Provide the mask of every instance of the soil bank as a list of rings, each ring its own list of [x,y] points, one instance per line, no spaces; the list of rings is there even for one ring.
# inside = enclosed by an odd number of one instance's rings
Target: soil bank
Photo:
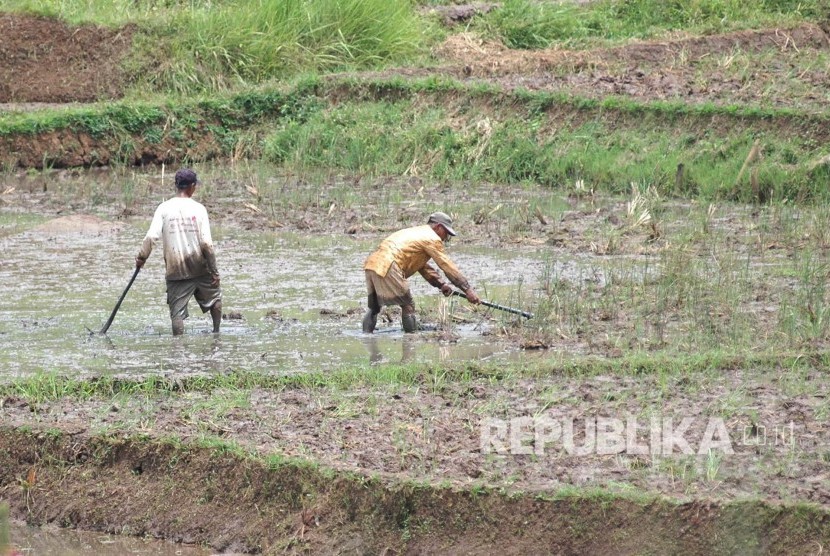
[[[738,553],[807,553],[830,542],[830,515],[810,506],[786,507],[753,502],[679,504],[659,499],[637,500],[587,493],[556,497],[454,489],[447,486],[408,483],[392,477],[339,474],[299,462],[267,463],[216,447],[201,447],[133,438],[99,437],[3,427],[0,431],[0,495],[11,503],[13,514],[35,523],[50,523],[109,532],[145,535],[208,544],[218,550],[275,553],[281,552],[410,554],[499,552],[509,554],[552,553],[601,553],[613,546],[616,554],[641,554],[645,546],[654,553],[715,554]]]

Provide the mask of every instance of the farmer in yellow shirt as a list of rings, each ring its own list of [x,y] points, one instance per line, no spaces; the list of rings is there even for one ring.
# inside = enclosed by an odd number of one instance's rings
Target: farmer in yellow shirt
[[[439,289],[446,296],[452,295],[453,288],[428,261],[432,259],[444,273],[449,281],[465,293],[470,303],[479,304],[480,300],[468,281],[446,254],[444,244],[450,236],[455,236],[451,218],[443,212],[436,212],[429,217],[426,225],[403,229],[388,236],[368,258],[364,265],[368,297],[368,311],[363,320],[363,332],[372,333],[376,327],[377,317],[383,305],[399,305],[402,310],[402,325],[405,332],[415,332],[417,328],[414,303],[408,281],[410,276],[418,272],[433,286]]]

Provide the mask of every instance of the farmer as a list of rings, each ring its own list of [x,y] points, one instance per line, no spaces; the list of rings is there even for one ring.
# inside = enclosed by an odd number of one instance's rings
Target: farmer
[[[443,212],[436,212],[429,216],[427,224],[400,230],[387,237],[368,258],[364,265],[368,296],[368,310],[362,322],[363,333],[374,332],[381,307],[387,305],[399,305],[402,310],[402,325],[405,332],[417,331],[414,303],[407,278],[417,271],[433,286],[439,289],[446,296],[452,295],[453,289],[428,262],[433,259],[451,282],[465,293],[469,301],[474,304],[481,303],[479,298],[467,280],[449,258],[444,249],[444,244],[450,236],[455,236],[451,218]]]
[[[213,333],[219,332],[222,313],[222,299],[219,276],[212,241],[207,211],[203,205],[192,199],[199,181],[194,170],[185,168],[177,171],[175,175],[176,196],[160,204],[156,210],[150,227],[144,239],[136,259],[136,268],[142,268],[157,241],[161,238],[166,271],[167,298],[172,324],[173,335],[181,335],[184,331],[184,319],[189,316],[187,307],[190,297],[194,295],[203,313],[210,311],[213,323]]]

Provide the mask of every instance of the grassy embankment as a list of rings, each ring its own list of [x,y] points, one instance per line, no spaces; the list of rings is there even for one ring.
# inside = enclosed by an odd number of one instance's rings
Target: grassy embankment
[[[669,34],[702,35],[749,29],[784,26],[806,20],[820,20],[827,17],[828,4],[826,0],[811,0],[804,2],[793,0],[755,0],[744,2],[737,0],[710,0],[690,2],[650,0],[600,1],[581,6],[525,0],[507,0],[502,8],[474,21],[488,34],[499,38],[511,48],[532,49],[562,46],[573,48],[585,48],[624,42],[632,38],[646,39]]]
[[[154,489],[148,498],[157,515],[196,516],[186,508],[206,497],[220,515],[238,497],[258,506],[258,516],[269,516],[277,500],[280,514],[312,508],[326,517],[324,524],[371,520],[374,508],[400,505],[402,521],[383,525],[385,531],[404,542],[436,531],[436,509],[416,501],[435,497],[441,512],[450,512],[461,529],[473,526],[466,511],[484,502],[494,518],[513,504],[533,500],[541,506],[524,520],[562,518],[568,527],[585,527],[598,508],[606,519],[620,510],[660,514],[653,526],[678,543],[674,518],[689,506],[658,494],[649,477],[668,479],[693,493],[705,493],[707,508],[718,512],[702,524],[737,533],[741,541],[765,545],[778,538],[783,522],[800,525],[787,531],[787,542],[796,543],[826,539],[826,508],[798,502],[784,485],[775,497],[786,502],[767,503],[747,489],[737,498],[724,493],[734,478],[746,472],[734,462],[752,460],[754,480],[806,477],[827,453],[823,448],[798,444],[783,457],[762,459],[762,466],[744,452],[730,459],[719,455],[639,459],[621,455],[617,460],[627,471],[581,487],[558,483],[542,492],[525,492],[510,486],[517,476],[492,474],[500,458],[481,458],[485,473],[475,481],[432,462],[440,435],[430,431],[439,407],[446,407],[449,428],[474,426],[478,418],[515,416],[523,411],[516,398],[536,401],[539,415],[551,408],[581,410],[601,404],[603,414],[621,414],[641,404],[646,413],[671,414],[671,407],[702,398],[706,414],[733,422],[762,423],[770,416],[756,407],[752,397],[770,381],[769,370],[786,376],[774,387],[786,402],[819,398],[825,389],[827,358],[806,359],[800,356],[750,359],[694,356],[681,359],[665,357],[519,365],[390,365],[279,377],[243,372],[210,377],[77,380],[47,375],[21,379],[0,388],[0,394],[13,407],[24,405],[23,419],[32,425],[0,432],[2,442],[24,447],[4,454],[17,476],[26,476],[29,450],[42,454],[35,485],[23,484],[9,495],[19,508],[32,497],[31,516],[36,521],[51,512],[41,492],[96,492],[105,476],[138,491],[159,480],[188,493],[172,512]],[[339,445],[343,429],[368,419],[379,442],[391,435],[391,453],[398,455],[409,479],[391,478],[369,465],[369,477],[327,467],[344,456],[334,452],[320,465],[314,451],[302,452],[303,437],[276,443],[290,452],[232,433],[242,423],[267,431],[279,426],[297,432],[295,424],[320,413],[324,414],[313,447]],[[290,406],[291,425],[283,412],[265,422],[259,408],[275,394],[309,401],[309,407]],[[341,520],[329,518],[350,506],[340,497],[354,480],[371,499]],[[97,516],[106,515],[107,497],[91,502],[88,511],[66,518],[76,526],[101,527]],[[149,524],[131,514],[118,524],[139,533]],[[701,535],[702,541],[683,536],[683,542],[723,547],[724,538]],[[251,473],[265,477],[261,484],[276,484],[274,490],[251,489]],[[641,534],[636,525],[613,521],[628,538]],[[591,384],[601,399],[586,402],[579,394]],[[425,446],[405,440],[412,429],[423,432]],[[732,373],[741,376],[735,391],[722,392]],[[71,418],[60,418],[67,399],[76,401]],[[809,411],[809,423],[827,420],[814,405]],[[545,467],[551,460],[530,458],[527,467]],[[283,520],[265,517],[273,526],[256,529],[271,532]],[[239,484],[226,486],[219,476],[241,478]],[[186,440],[167,429],[179,430],[188,423]],[[56,418],[72,432],[49,427]],[[383,418],[391,408],[399,408],[394,421]],[[609,383],[608,376],[624,376],[631,380]],[[78,412],[83,412],[82,433],[77,432]],[[584,537],[570,533],[563,535],[577,543]],[[528,469],[520,464],[512,471],[520,475]],[[141,467],[141,479],[129,471]],[[760,519],[767,527],[749,526]],[[236,493],[226,499],[220,492]]]
[[[391,364],[367,367],[362,365],[331,371],[272,375],[241,369],[228,374],[213,376],[165,377],[152,375],[134,378],[103,376],[91,379],[77,379],[49,372],[18,378],[0,385],[0,396],[22,399],[32,403],[34,407],[67,397],[79,400],[98,398],[106,399],[118,397],[148,397],[161,393],[248,391],[253,388],[285,389],[323,389],[346,392],[357,388],[390,387],[416,388],[425,385],[438,392],[451,383],[468,383],[474,380],[509,383],[527,379],[550,376],[588,377],[606,375],[621,376],[660,375],[666,383],[681,379],[688,374],[719,376],[726,370],[761,368],[775,368],[798,372],[814,371],[826,374],[830,365],[827,354],[817,354],[808,357],[799,352],[745,356],[735,356],[725,350],[681,356],[641,354],[619,359],[587,358],[576,360],[562,356],[518,364],[473,362],[437,367],[427,364]]]
[[[522,181],[560,189],[576,183],[596,191],[627,192],[632,182],[645,189],[653,185],[661,194],[741,200],[814,198],[823,194],[824,166],[813,168],[821,156],[827,115],[808,110],[771,107],[768,100],[696,106],[675,102],[640,102],[611,98],[599,101],[560,94],[518,92],[501,97],[497,89],[427,81],[416,83],[380,79],[360,87],[349,83],[318,93],[301,84],[277,94],[273,82],[266,89],[233,97],[213,95],[307,72],[365,69],[410,63],[430,64],[428,51],[444,34],[415,13],[408,2],[265,2],[240,9],[236,2],[174,4],[117,2],[105,9],[94,3],[23,0],[0,2],[0,9],[23,10],[60,16],[74,23],[90,21],[110,25],[137,23],[139,30],[128,70],[134,86],[127,100],[116,106],[68,115],[5,116],[0,122],[0,135],[33,134],[60,129],[77,130],[105,140],[113,154],[103,162],[147,160],[134,156],[138,143],[171,142],[169,158],[206,155],[183,147],[197,135],[212,134],[222,156],[263,156],[296,171],[324,168],[356,173],[399,175],[406,172],[446,181],[481,180],[496,184]],[[601,2],[585,7],[511,1],[504,8],[474,19],[472,27],[520,48],[559,45],[583,47],[665,35],[679,29],[691,34],[819,20],[823,1],[668,3],[643,0],[623,3]],[[769,54],[733,52],[721,71],[742,78]],[[794,60],[790,77],[821,67],[821,57]],[[740,172],[755,139],[764,160],[752,171]],[[449,104],[446,97],[471,98],[472,108]],[[44,153],[42,163],[64,165],[55,153]],[[185,96],[163,102],[148,93]],[[802,91],[793,86],[789,94],[795,106]],[[489,114],[491,97],[501,109]],[[187,96],[208,95],[194,104]],[[414,101],[427,94],[423,105]],[[680,162],[686,173],[677,175]]]
[[[521,301],[531,303],[538,316],[523,332],[538,336],[601,337],[608,349],[716,349],[726,338],[737,351],[754,351],[761,344],[790,350],[823,339],[830,321],[822,277],[827,233],[821,205],[827,198],[828,166],[822,163],[829,114],[810,109],[770,107],[767,102],[689,105],[680,101],[640,102],[622,98],[591,99],[560,93],[505,91],[491,85],[467,85],[447,79],[308,77],[289,85],[261,84],[269,79],[305,71],[376,67],[411,60],[429,63],[424,53],[443,33],[417,17],[407,2],[313,2],[266,3],[243,11],[233,2],[165,8],[152,3],[116,3],[106,11],[88,3],[6,2],[0,7],[60,15],[73,22],[90,21],[114,25],[136,22],[142,30],[132,63],[163,53],[164,67],[144,81],[135,73],[136,90],[157,90],[174,96],[124,100],[107,106],[0,116],[0,139],[11,141],[57,134],[90,136],[100,147],[98,162],[131,164],[145,159],[174,161],[209,156],[266,160],[285,172],[326,182],[332,175],[421,177],[460,189],[474,183],[497,189],[503,185],[537,191],[540,199],[567,194],[590,209],[597,194],[626,195],[628,206],[610,206],[616,220],[585,231],[586,244],[599,255],[622,255],[644,249],[656,255],[651,269],[623,262],[604,268],[606,283],[576,286],[552,273],[538,278],[544,286]],[[585,7],[509,2],[502,9],[474,20],[472,27],[520,48],[557,44],[587,46],[665,35],[681,28],[691,34],[820,19],[822,1],[807,2],[610,3],[601,2]],[[539,212],[555,223],[546,232],[555,237],[563,209],[531,198],[526,204],[494,210],[485,202],[461,202],[450,208],[476,222],[503,221],[497,232],[519,237]],[[737,249],[731,231],[715,223],[731,201],[771,203],[759,223],[746,219],[736,228],[747,237]],[[781,289],[771,302],[778,315],[759,335],[754,303],[791,279],[797,287]],[[302,201],[263,181],[257,201],[272,210]],[[734,52],[722,71],[740,74],[772,53]],[[66,156],[45,147],[37,161],[44,166],[66,165]],[[814,69],[815,59],[795,59],[791,74]],[[626,314],[627,325],[609,334],[601,325]],[[176,97],[181,83],[202,94],[198,99]],[[674,207],[671,199],[695,200],[690,209]],[[243,92],[216,92],[258,83],[259,88]],[[769,244],[785,249],[781,257],[767,255]],[[800,91],[794,87],[790,104],[797,107]],[[381,212],[393,212],[389,196]],[[803,249],[805,238],[819,249]],[[125,185],[124,200],[136,192]],[[792,203],[814,205],[803,209],[791,208]]]
[[[25,137],[67,129],[99,139],[104,147],[114,151],[111,162],[133,160],[138,146],[179,141],[181,152],[202,137],[212,138],[225,156],[257,155],[297,173],[324,169],[364,175],[415,175],[448,182],[479,181],[510,184],[519,182],[567,190],[626,193],[634,182],[643,191],[653,186],[660,194],[703,200],[822,200],[826,194],[827,166],[820,163],[828,116],[789,109],[705,105],[691,106],[676,102],[641,103],[623,99],[592,100],[554,93],[503,92],[491,86],[468,86],[449,80],[431,79],[408,81],[393,78],[364,81],[335,81],[303,80],[294,86],[191,101],[156,103],[121,102],[111,106],[29,114],[8,114],[0,117],[0,137]],[[753,171],[741,171],[757,139],[764,157]],[[60,152],[45,154],[45,161],[63,165]],[[330,105],[340,95],[353,95],[358,99]]]
[[[407,172],[447,181],[482,180],[496,184],[522,181],[559,188],[578,182],[595,191],[627,192],[632,182],[644,189],[654,185],[661,194],[710,199],[716,196],[739,200],[811,198],[826,190],[811,169],[820,156],[826,117],[806,110],[773,108],[765,101],[688,107],[682,101],[646,103],[610,98],[600,101],[555,94],[517,92],[500,103],[517,105],[517,111],[489,114],[483,105],[500,93],[494,88],[381,80],[364,86],[343,85],[334,107],[332,94],[316,95],[300,84],[281,97],[273,92],[248,92],[230,100],[212,95],[309,72],[314,73],[430,62],[428,52],[445,34],[416,13],[409,2],[358,1],[264,2],[242,8],[235,2],[173,4],[146,2],[95,3],[36,0],[6,0],[0,8],[61,16],[69,21],[117,25],[137,23],[139,30],[128,70],[133,92],[118,107],[70,115],[7,116],[0,120],[0,135],[36,133],[54,129],[76,129],[117,143],[115,160],[133,161],[134,142],[158,143],[166,132],[171,141],[187,142],[196,133],[213,133],[224,156],[264,156],[293,170],[328,168],[357,173],[400,175]],[[645,0],[624,3],[600,2],[586,6],[561,6],[515,0],[473,21],[472,29],[498,37],[517,49],[557,45],[584,47],[666,35],[680,29],[691,35],[820,20],[823,0],[688,3]],[[733,52],[723,71],[741,76],[767,54]],[[764,163],[735,181],[755,139],[759,140]],[[822,65],[820,60],[797,60],[790,73],[804,73]],[[447,95],[472,98],[472,109],[446,105]],[[148,93],[183,95],[183,100],[157,101]],[[413,97],[438,91],[422,106],[412,102]],[[237,111],[232,118],[218,112],[229,106]],[[209,95],[194,106],[187,96]],[[687,173],[678,177],[677,164],[685,165]],[[186,156],[183,148],[169,156]],[[797,106],[798,89],[790,93]],[[269,135],[263,127],[277,128]]]
[[[5,469],[26,474],[28,465],[9,456],[17,451],[24,456],[48,453],[51,466],[40,466],[35,484],[24,483],[22,493],[11,497],[15,507],[29,505],[33,520],[44,519],[52,512],[39,494],[45,490],[77,507],[60,518],[83,528],[180,538],[215,546],[269,554],[327,550],[331,547],[347,545],[371,552],[390,549],[429,551],[475,546],[483,552],[506,540],[521,551],[533,552],[553,545],[580,552],[611,544],[634,551],[644,546],[663,551],[722,553],[766,551],[788,553],[826,542],[828,533],[823,509],[804,504],[781,506],[753,500],[739,500],[722,504],[685,504],[635,492],[614,494],[605,489],[567,489],[559,492],[521,496],[485,487],[462,489],[403,480],[391,481],[311,466],[305,462],[272,458],[265,461],[225,443],[161,441],[99,437],[80,439],[59,433],[49,434],[0,430]],[[125,490],[142,495],[130,500],[129,511],[123,511],[121,499],[108,493]],[[113,515],[122,517],[115,525]]]
[[[125,69],[134,85],[133,96],[143,96],[148,92],[188,96],[244,87],[268,80],[309,72],[366,69],[394,61],[408,61],[419,52],[425,28],[405,0],[314,0],[310,1],[286,0],[200,2],[108,1],[3,0],[0,4],[0,10],[25,12],[60,18],[74,24],[91,23],[108,26],[136,25],[138,30],[134,40],[134,52]]]
[[[58,17],[73,24],[92,23],[109,26],[137,24],[140,30],[133,70],[141,70],[142,62],[155,69],[152,75],[134,75],[142,91],[150,87],[158,91],[192,93],[193,87],[208,90],[252,84],[305,71],[354,69],[404,63],[418,59],[425,63],[429,48],[446,35],[434,19],[417,16],[415,8],[449,4],[445,1],[409,0],[314,0],[310,2],[267,0],[255,3],[234,0],[173,2],[114,0],[1,0],[0,9]],[[664,36],[677,31],[695,35],[780,26],[825,18],[828,10],[827,0],[710,0],[703,2],[640,0],[621,2],[609,0],[582,5],[507,0],[500,9],[473,19],[470,29],[499,39],[512,48],[544,48],[552,45],[585,48]]]

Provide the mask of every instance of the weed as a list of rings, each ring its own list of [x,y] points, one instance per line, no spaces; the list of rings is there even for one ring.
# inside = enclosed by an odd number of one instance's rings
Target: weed
[[[705,471],[705,477],[707,481],[712,482],[716,480],[719,474],[722,456],[718,454],[718,452],[714,450],[709,450],[706,458]]]

